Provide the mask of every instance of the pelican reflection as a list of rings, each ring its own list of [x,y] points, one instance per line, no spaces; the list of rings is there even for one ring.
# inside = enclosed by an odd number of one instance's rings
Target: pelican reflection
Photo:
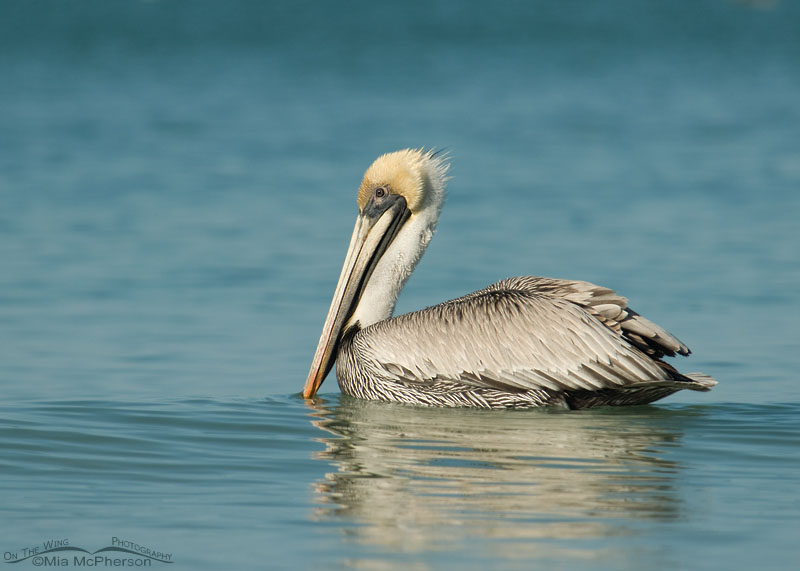
[[[316,484],[319,519],[350,519],[354,525],[350,532],[360,542],[409,551],[440,549],[470,537],[500,540],[597,538],[631,532],[637,519],[671,520],[679,517],[681,506],[674,480],[680,468],[667,451],[682,440],[680,428],[667,421],[672,411],[645,407],[624,410],[604,409],[576,412],[533,410],[500,414],[472,409],[435,409],[369,401],[342,396],[338,403],[313,402],[313,423],[328,433],[320,439],[326,448],[314,455],[335,468]]]

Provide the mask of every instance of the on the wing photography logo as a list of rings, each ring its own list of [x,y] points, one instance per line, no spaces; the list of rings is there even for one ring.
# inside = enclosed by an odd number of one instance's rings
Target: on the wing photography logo
[[[42,543],[10,551],[5,551],[3,556],[5,563],[19,564],[27,562],[37,567],[150,567],[154,564],[164,563],[169,564],[173,563],[172,554],[148,547],[138,543],[112,536],[110,545],[93,551],[77,546],[71,545],[69,539],[56,539],[44,541]]]

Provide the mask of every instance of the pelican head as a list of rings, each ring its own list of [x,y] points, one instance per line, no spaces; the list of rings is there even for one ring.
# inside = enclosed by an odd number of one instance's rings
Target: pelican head
[[[316,393],[333,365],[341,338],[351,327],[362,328],[391,317],[400,291],[424,252],[432,236],[443,202],[449,164],[441,154],[421,149],[407,149],[380,156],[367,170],[359,188],[357,201],[359,211],[342,270],[303,391],[303,396],[308,399]]]

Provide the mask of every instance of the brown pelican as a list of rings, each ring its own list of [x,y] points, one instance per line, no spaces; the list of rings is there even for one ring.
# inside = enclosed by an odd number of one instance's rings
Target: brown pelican
[[[443,203],[449,165],[445,156],[430,151],[408,149],[382,155],[367,169],[358,192],[359,212],[341,273],[303,392],[305,399],[314,396],[336,360],[338,381],[342,392],[360,398],[438,406],[499,408],[555,405],[571,408],[649,403],[682,389],[707,391],[717,382],[702,373],[681,374],[661,357],[690,354],[688,347],[668,332],[627,307],[627,299],[607,288],[581,281],[533,277],[508,278],[479,291],[413,313],[392,317],[397,297],[431,239]]]

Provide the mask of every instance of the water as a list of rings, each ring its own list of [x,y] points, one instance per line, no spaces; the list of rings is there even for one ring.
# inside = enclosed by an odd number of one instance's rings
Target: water
[[[434,568],[439,566],[521,568],[544,566],[639,569],[643,567],[717,569],[724,560],[734,567],[776,567],[796,555],[798,404],[739,404],[665,405],[568,413],[525,411],[509,414],[481,411],[423,409],[333,397],[309,407],[294,397],[256,399],[194,399],[149,401],[54,401],[14,403],[2,406],[3,481],[6,550],[66,536],[72,544],[95,551],[117,537],[169,553],[181,568]]]
[[[494,7],[458,2],[357,3],[351,12],[331,3],[10,1],[0,22],[0,550],[13,556],[53,539],[94,553],[117,539],[172,555],[173,568],[593,568],[785,568],[800,556],[800,387],[796,372],[799,351],[800,207],[799,9],[794,2],[680,2],[658,7],[625,0],[603,3],[509,3]],[[676,333],[695,353],[676,365],[713,374],[721,383],[709,394],[679,394],[652,406],[577,412],[432,410],[355,401],[340,395],[331,377],[313,405],[298,398],[354,221],[356,188],[363,170],[380,152],[421,145],[450,148],[454,177],[437,236],[398,302],[405,312],[471,291],[505,276],[531,274],[584,279],[618,289],[642,313]]]

